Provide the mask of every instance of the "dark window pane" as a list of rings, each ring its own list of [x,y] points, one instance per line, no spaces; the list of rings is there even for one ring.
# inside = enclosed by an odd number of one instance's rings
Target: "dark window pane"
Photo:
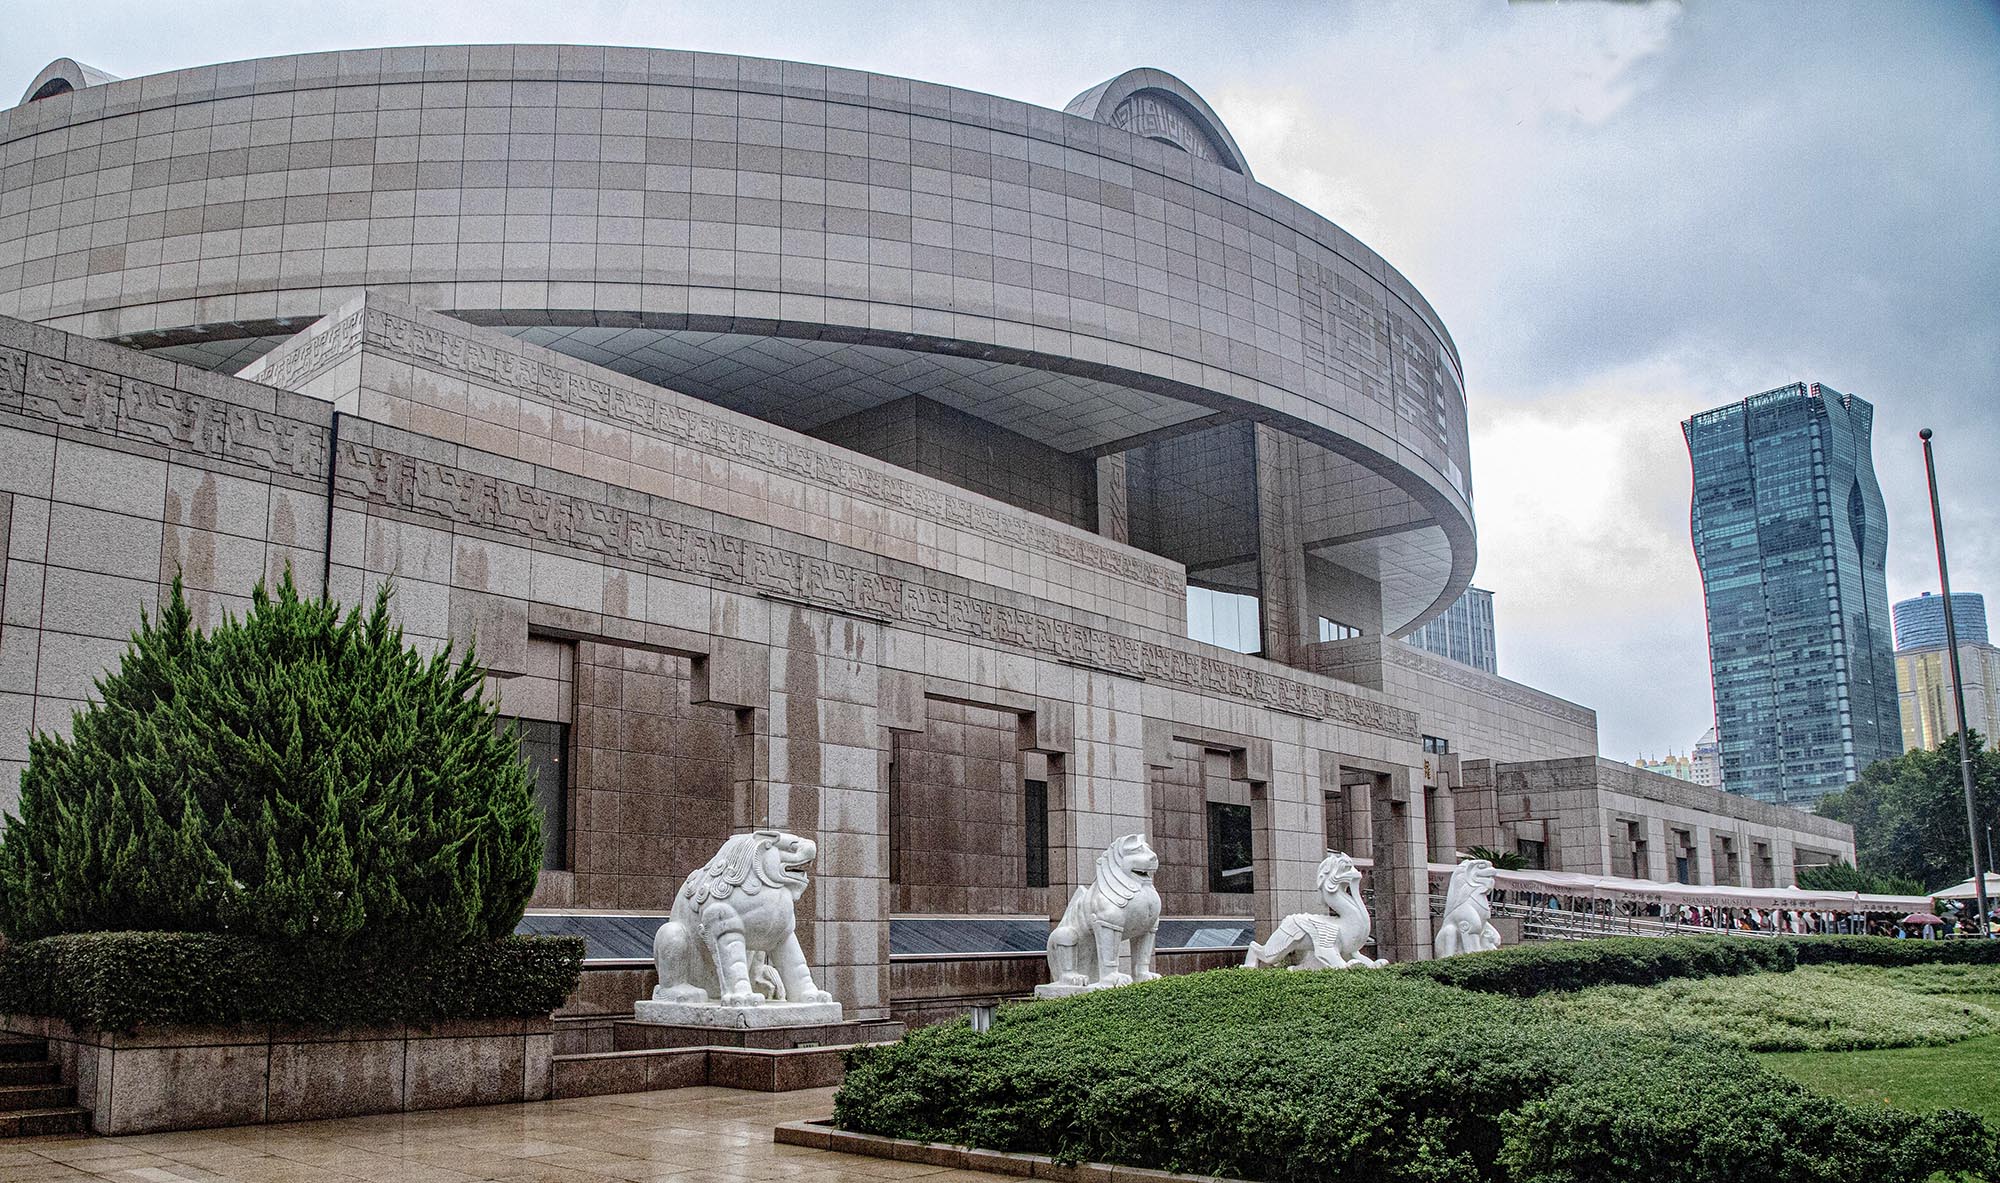
[[[567,818],[568,810],[567,746],[568,724],[548,721],[503,717],[500,724],[516,728],[520,735],[522,759],[529,771],[535,799],[541,813],[544,846],[543,867],[549,870],[568,870]]]
[[[1026,885],[1030,887],[1048,887],[1048,874],[1048,786],[1045,780],[1028,779],[1024,785]]]
[[[1249,806],[1211,801],[1207,806],[1209,879],[1210,891],[1220,893],[1248,893],[1254,891],[1251,812]]]
[[[1516,844],[1518,852],[1525,861],[1528,869],[1547,869],[1546,856],[1546,844],[1542,841],[1519,839]]]

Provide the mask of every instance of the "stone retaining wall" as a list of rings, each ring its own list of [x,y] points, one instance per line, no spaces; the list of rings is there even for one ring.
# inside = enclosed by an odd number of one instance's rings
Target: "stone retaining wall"
[[[395,1023],[346,1028],[251,1025],[151,1028],[130,1035],[72,1026],[58,1018],[0,1015],[0,1028],[47,1040],[64,1082],[77,1086],[78,1104],[90,1110],[96,1133],[116,1135],[538,1100],[551,1095],[553,1023],[547,1017],[448,1021],[427,1029]]]

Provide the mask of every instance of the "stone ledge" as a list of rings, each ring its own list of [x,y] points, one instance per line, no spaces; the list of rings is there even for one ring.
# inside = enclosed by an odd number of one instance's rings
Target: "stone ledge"
[[[429,1029],[400,1023],[345,1028],[259,1024],[207,1027],[154,1025],[129,1035],[73,1026],[47,1016],[0,1015],[0,1028],[46,1039],[63,1083],[73,1085],[96,1133],[118,1135],[540,1100],[549,1096],[553,1053],[552,1022],[546,1017],[441,1021]],[[185,1087],[188,1079],[200,1079],[201,1089]]]
[[[894,1138],[841,1130],[828,1120],[787,1122],[774,1127],[773,1139],[776,1143],[927,1165],[948,1169],[973,1170],[1060,1183],[1244,1183],[1227,1177],[1185,1174],[1106,1163],[1063,1164],[1045,1156]]]

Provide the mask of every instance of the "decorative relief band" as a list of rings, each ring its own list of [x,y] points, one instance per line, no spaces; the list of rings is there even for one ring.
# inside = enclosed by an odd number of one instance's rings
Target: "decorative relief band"
[[[306,479],[324,478],[328,435],[325,426],[48,357],[0,347],[0,403],[38,420],[230,461]]]
[[[362,317],[357,311],[320,331],[315,325],[249,365],[238,376],[246,380],[297,392],[319,374],[352,354],[360,342]]]
[[[366,346],[475,378],[534,400],[556,405],[692,447],[998,539],[1173,594],[1185,594],[1184,578],[1173,568],[1042,525],[1032,517],[854,461],[803,437],[796,439],[689,407],[688,400],[654,396],[644,382],[616,383],[367,306],[362,338]],[[317,360],[298,362],[297,372],[310,375],[335,360],[314,341],[306,348]],[[281,385],[280,379],[298,381],[288,358],[255,380]],[[322,335],[352,345],[352,328],[345,321]]]
[[[1052,659],[1255,702],[1265,707],[1403,736],[1415,736],[1418,722],[1413,712],[1199,654],[1090,627],[621,508],[343,440],[334,484],[341,494],[383,506],[725,583],[823,608],[999,642]]]
[[[1595,726],[1596,716],[1590,710],[1496,676],[1431,654],[1407,644],[1384,644],[1382,650],[1387,662],[1466,689],[1532,709],[1580,726]]]

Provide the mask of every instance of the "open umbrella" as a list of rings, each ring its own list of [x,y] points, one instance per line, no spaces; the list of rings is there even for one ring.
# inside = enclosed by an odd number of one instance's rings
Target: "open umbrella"
[[[1904,917],[1900,923],[1907,925],[1943,925],[1943,920],[1935,914],[1927,913],[1913,913]]]

